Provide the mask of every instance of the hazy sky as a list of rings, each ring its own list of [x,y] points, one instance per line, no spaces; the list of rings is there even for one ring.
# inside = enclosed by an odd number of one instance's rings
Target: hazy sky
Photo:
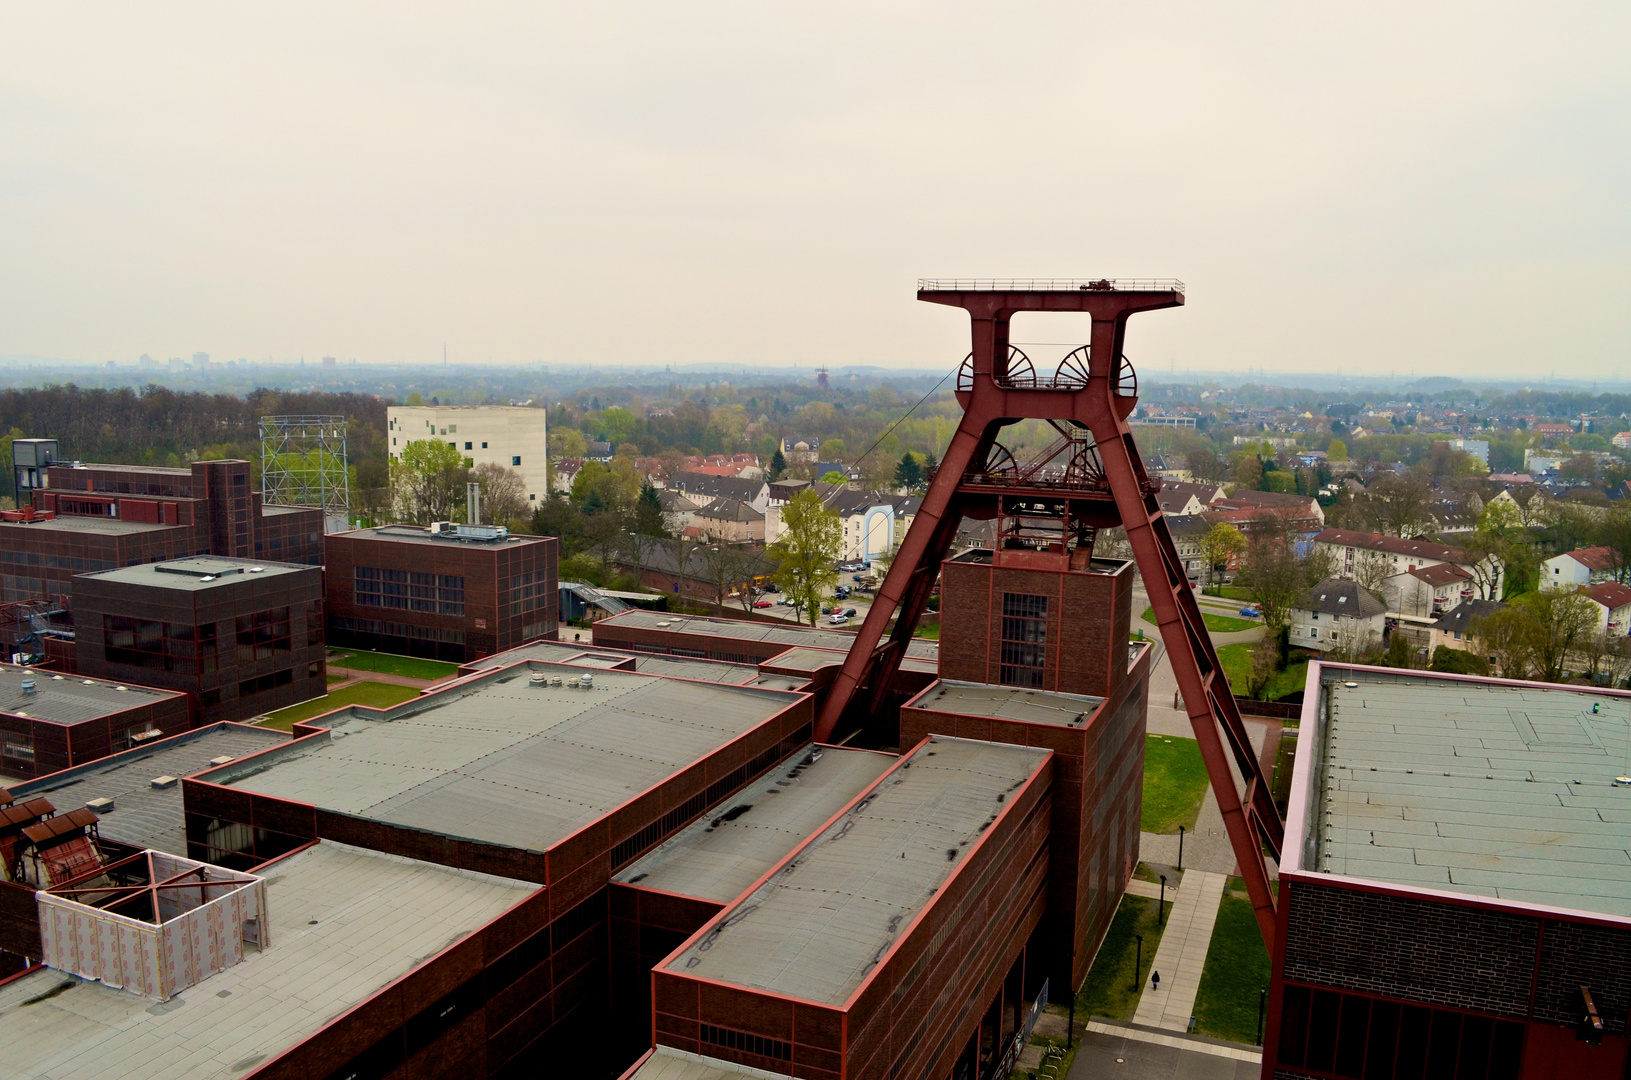
[[[951,367],[967,347],[961,314],[914,300],[917,276],[1176,276],[1188,283],[1188,307],[1135,318],[1127,350],[1139,367],[1390,370],[1459,375],[1617,377],[1631,367],[1631,4],[774,4],[21,4],[0,2],[0,353],[128,362],[140,354],[438,361],[445,341],[453,361],[845,363]],[[1021,319],[1016,340],[1084,340],[1082,328]]]

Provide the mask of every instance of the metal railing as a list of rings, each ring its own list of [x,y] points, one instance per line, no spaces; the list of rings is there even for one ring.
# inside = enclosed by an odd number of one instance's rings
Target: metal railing
[[[1176,279],[1101,279],[918,279],[917,288],[919,292],[1143,292],[1185,292],[1185,283]]]

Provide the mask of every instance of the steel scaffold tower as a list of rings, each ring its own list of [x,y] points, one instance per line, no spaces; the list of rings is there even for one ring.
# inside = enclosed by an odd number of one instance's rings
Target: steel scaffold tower
[[[1123,351],[1127,319],[1134,313],[1184,304],[1181,281],[1088,280],[925,280],[918,282],[918,299],[966,309],[971,317],[972,349],[957,376],[956,395],[965,413],[823,707],[814,732],[817,741],[830,741],[840,723],[865,726],[884,708],[907,648],[963,517],[992,518],[1032,506],[1074,521],[1085,544],[1098,529],[1123,526],[1152,606],[1266,945],[1272,952],[1278,924],[1264,848],[1278,860],[1283,842],[1283,823],[1198,608],[1157,498],[1160,482],[1147,476],[1126,419],[1137,405],[1137,378]],[[1084,312],[1092,317],[1090,344],[1071,352],[1051,375],[1038,373],[1025,353],[1009,344],[1009,320],[1018,311]],[[1061,437],[1033,463],[1021,464],[996,440],[1002,428],[1025,419],[1046,420]]]
[[[285,415],[260,418],[261,480],[264,503],[322,508],[326,532],[344,531],[349,524],[349,478],[346,416],[340,415]]]

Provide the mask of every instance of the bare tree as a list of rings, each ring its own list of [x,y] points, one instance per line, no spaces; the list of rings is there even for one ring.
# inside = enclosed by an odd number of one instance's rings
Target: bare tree
[[[524,478],[517,470],[497,463],[482,463],[471,469],[471,479],[480,485],[483,511],[492,524],[506,524],[529,515]]]
[[[1419,476],[1388,473],[1377,477],[1370,485],[1365,496],[1356,500],[1356,507],[1374,531],[1391,536],[1410,537],[1422,534],[1433,527],[1431,486],[1426,479]]]

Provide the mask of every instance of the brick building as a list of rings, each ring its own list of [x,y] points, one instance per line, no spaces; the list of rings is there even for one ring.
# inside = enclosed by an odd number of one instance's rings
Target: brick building
[[[183,693],[6,665],[0,667],[0,773],[10,777],[37,777],[117,753],[167,734],[177,734],[191,727],[189,700]]]
[[[801,626],[779,621],[759,621],[678,615],[640,610],[633,610],[595,622],[592,629],[594,645],[613,648],[757,664],[799,646],[846,652],[856,636],[850,631]],[[907,656],[932,661],[941,653],[937,642],[915,638],[907,649]]]
[[[244,719],[327,693],[321,568],[205,555],[84,574],[76,579],[75,625],[76,659],[78,674],[194,694],[194,725]]]
[[[1046,910],[1053,755],[1046,750],[935,736],[924,741],[654,969],[652,978],[655,1049],[633,1074],[665,1075],[672,1050],[775,1073],[825,1080],[891,1076],[991,1075],[1019,1024],[1028,979],[1027,944]]]
[[[7,575],[28,580],[6,582],[6,601],[40,595],[69,597],[74,573],[194,555],[213,555],[315,565],[322,564],[322,513],[316,508],[266,505],[253,486],[253,465],[245,460],[196,461],[188,469],[56,462],[45,469],[46,488],[33,491],[33,508],[53,517],[28,523],[7,522],[0,530],[0,551]]]
[[[1081,548],[1068,552],[997,549],[969,549],[942,564],[942,590],[940,666],[944,678],[1110,697],[1127,676],[1125,644],[1129,636],[1135,567],[1130,561],[1095,559]]]
[[[326,572],[329,633],[333,644],[463,663],[556,634],[558,617],[558,539],[551,537],[512,535],[502,528],[449,525],[444,528],[391,525],[328,535],[326,539]]]
[[[1270,993],[1263,1075],[1281,1080],[1307,1077],[1618,1078],[1626,1074],[1631,1003],[1631,865],[1624,853],[1631,789],[1625,770],[1631,695],[1541,684],[1314,663],[1309,670],[1280,874],[1281,903]]]

